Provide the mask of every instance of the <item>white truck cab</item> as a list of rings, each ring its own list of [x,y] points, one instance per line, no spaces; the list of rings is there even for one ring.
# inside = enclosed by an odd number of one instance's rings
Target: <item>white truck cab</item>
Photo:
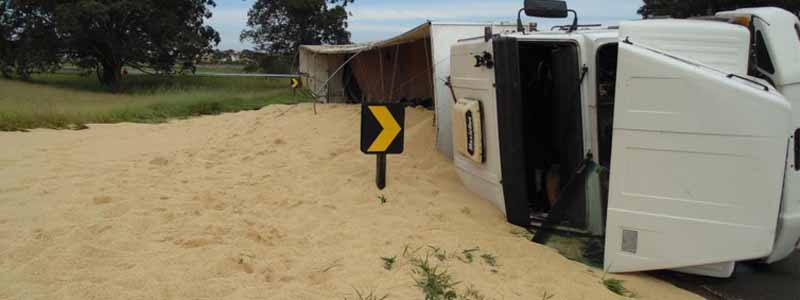
[[[462,41],[451,49],[451,86],[457,102],[453,108],[454,164],[464,184],[505,212],[509,222],[523,227],[544,226],[605,237],[604,266],[609,273],[667,269],[718,277],[730,277],[736,261],[761,260],[770,263],[788,257],[800,243],[800,135],[800,22],[793,14],[773,7],[720,12],[713,20],[647,20],[622,23],[618,28],[583,28],[573,25],[557,31],[507,33]],[[541,16],[560,15],[558,1],[529,1],[525,4],[545,4],[548,11]]]

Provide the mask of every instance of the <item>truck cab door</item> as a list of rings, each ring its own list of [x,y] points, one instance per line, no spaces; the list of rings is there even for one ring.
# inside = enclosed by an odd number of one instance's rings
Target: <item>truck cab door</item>
[[[505,214],[511,223],[526,225],[530,222],[527,214],[507,205],[504,186],[507,181],[503,179],[500,157],[498,121],[500,116],[497,110],[497,96],[495,88],[496,72],[498,68],[495,62],[497,57],[493,42],[482,39],[475,39],[455,44],[451,49],[451,69],[449,83],[453,97],[458,102],[453,104],[451,111],[453,113],[451,126],[454,149],[454,165],[461,180],[468,189],[488,200]]]
[[[726,73],[640,45],[633,39],[619,44],[618,72],[605,252],[605,269],[610,272],[626,272],[665,269],[678,269],[718,277],[730,277],[734,261],[764,258],[770,254],[774,244],[781,197],[791,120],[791,108],[786,99],[770,87],[759,82]]]

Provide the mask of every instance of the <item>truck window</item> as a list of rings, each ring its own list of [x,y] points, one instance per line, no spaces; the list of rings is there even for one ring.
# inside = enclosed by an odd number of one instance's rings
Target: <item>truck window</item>
[[[774,66],[768,51],[763,35],[761,31],[757,31],[756,36],[756,57],[758,67],[767,72],[773,75],[775,71]]]
[[[610,168],[613,129],[617,64],[618,52],[618,44],[615,43],[602,46],[597,50],[597,119],[599,163],[606,168]]]
[[[800,42],[800,24],[795,23],[797,24],[794,25],[798,38],[798,42]]]
[[[794,167],[796,171],[800,171],[800,129],[795,130],[794,139]]]

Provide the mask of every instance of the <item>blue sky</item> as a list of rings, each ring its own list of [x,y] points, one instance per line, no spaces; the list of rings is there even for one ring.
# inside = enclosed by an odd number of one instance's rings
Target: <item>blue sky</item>
[[[517,10],[523,5],[523,0],[369,0],[357,0],[348,7],[352,15],[349,20],[353,41],[360,42],[387,38],[403,32],[416,26],[427,20],[442,21],[481,22],[515,21]],[[247,12],[254,0],[217,0],[217,6],[214,10],[214,17],[208,22],[221,34],[222,40],[219,49],[247,49],[253,46],[239,41],[239,34],[246,27]],[[587,0],[568,0],[570,8],[577,10],[582,24],[599,23],[610,25],[616,24],[621,20],[637,19],[636,9],[642,4],[642,0],[619,0],[609,1]],[[537,19],[525,18],[525,22],[538,22],[544,26],[567,23],[568,20]]]

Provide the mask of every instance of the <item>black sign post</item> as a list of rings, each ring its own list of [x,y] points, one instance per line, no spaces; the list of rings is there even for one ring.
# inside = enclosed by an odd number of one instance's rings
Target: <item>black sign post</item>
[[[386,171],[387,167],[386,160],[386,154],[378,154],[376,162],[377,162],[376,167],[377,172],[376,175],[376,184],[379,189],[382,190],[386,187]]]
[[[361,134],[361,151],[367,155],[377,155],[376,166],[377,170],[376,179],[376,184],[378,188],[382,190],[386,187],[386,168],[387,154],[402,154],[404,150],[404,132],[405,106],[401,104],[363,104],[362,109]]]

